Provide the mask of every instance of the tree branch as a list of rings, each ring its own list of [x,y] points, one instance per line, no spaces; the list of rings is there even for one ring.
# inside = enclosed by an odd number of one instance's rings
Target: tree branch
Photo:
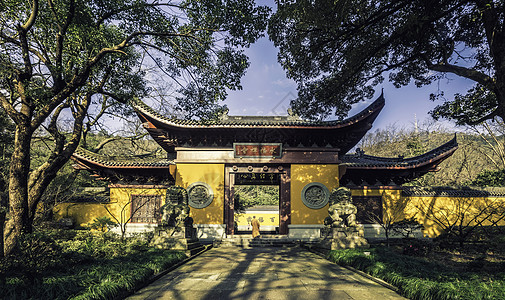
[[[462,77],[470,79],[481,84],[490,90],[494,90],[495,86],[495,82],[493,78],[485,74],[475,70],[447,63],[442,63],[434,64],[427,61],[427,65],[428,69],[439,72],[452,73]]]
[[[98,20],[96,23],[97,26],[101,25],[104,21],[122,12],[125,12],[132,9],[138,8],[139,6],[150,7],[154,7],[163,6],[172,7],[180,9],[184,8],[179,5],[172,4],[168,3],[144,3],[141,5],[136,4],[125,6],[119,9],[113,10],[105,14],[100,18]]]
[[[83,104],[76,105],[74,117],[73,132],[67,143],[63,146],[61,140],[55,144],[55,146],[47,161],[30,174],[28,182],[28,201],[29,215],[32,220],[35,215],[35,210],[44,192],[51,181],[55,178],[58,171],[68,160],[78,146],[80,139],[83,126],[83,122],[87,111],[89,107],[93,93],[89,92],[84,96]],[[59,111],[59,107],[55,113]]]
[[[23,47],[22,46],[21,42],[12,37],[9,36],[0,31],[0,38],[5,40],[5,41],[13,44],[19,47]],[[45,64],[48,64],[48,61],[46,59],[39,51],[32,47],[28,47],[29,52],[30,52],[33,54]]]
[[[51,71],[54,82],[53,88],[53,92],[56,93],[64,86],[62,75],[63,65],[62,67],[63,47],[64,39],[66,35],[68,29],[73,19],[75,11],[75,2],[72,0],[70,1],[69,10],[65,22],[63,26],[59,26],[60,29],[56,36],[55,66],[56,70],[55,74],[53,69]],[[58,20],[55,12],[55,20]],[[52,3],[52,1],[49,2]]]
[[[21,115],[8,100],[0,91],[0,104],[4,110],[15,123],[18,124],[22,122],[22,117]]]
[[[36,18],[38,14],[39,2],[38,0],[33,0],[32,5],[32,10],[29,18],[26,22],[26,23],[20,26],[21,29],[26,32],[29,31],[35,22]]]

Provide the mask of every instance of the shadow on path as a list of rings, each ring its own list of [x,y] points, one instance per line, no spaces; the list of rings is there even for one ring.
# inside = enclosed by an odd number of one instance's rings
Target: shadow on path
[[[128,299],[278,299],[322,299],[326,298],[347,299],[404,299],[393,291],[355,273],[330,262],[314,254],[297,247],[289,248],[256,248],[246,249],[235,247],[223,247],[210,250],[161,278]]]

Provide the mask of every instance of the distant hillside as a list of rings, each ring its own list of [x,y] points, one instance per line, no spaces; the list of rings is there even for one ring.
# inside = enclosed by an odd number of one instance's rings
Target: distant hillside
[[[468,133],[457,133],[458,149],[451,157],[440,164],[440,170],[437,172],[429,173],[407,185],[415,185],[426,186],[435,185],[439,186],[454,185],[468,185],[478,177],[476,176],[486,171],[496,171],[500,169],[499,163],[500,159],[496,153],[491,148],[496,147],[497,143],[503,145],[504,140],[504,136],[500,135],[494,138]],[[453,138],[455,134],[442,129],[430,130],[399,129],[394,129],[379,130],[367,134],[358,145],[366,154],[387,157],[397,157],[400,155],[406,157],[411,157],[420,155],[441,145]]]

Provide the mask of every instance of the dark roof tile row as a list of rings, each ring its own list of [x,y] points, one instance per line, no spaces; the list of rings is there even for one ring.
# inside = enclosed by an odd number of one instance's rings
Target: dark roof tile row
[[[365,109],[359,113],[353,116],[343,120],[321,121],[302,120],[296,116],[264,116],[260,117],[250,116],[230,116],[224,115],[222,118],[213,120],[188,120],[166,117],[155,111],[140,100],[132,101],[131,104],[140,114],[144,114],[162,123],[173,126],[194,127],[255,127],[260,126],[277,127],[331,127],[351,124],[359,120],[367,115],[371,112],[383,106],[385,101],[382,93],[379,98],[372,103]]]
[[[419,165],[423,163],[428,162],[436,158],[445,153],[452,152],[456,150],[458,146],[455,135],[454,138],[448,142],[424,154],[415,157],[407,158],[398,157],[394,158],[378,157],[359,153],[355,154],[347,154],[341,157],[342,164],[352,168],[357,167],[407,167]]]
[[[114,168],[115,167],[133,167],[131,168],[140,167],[167,167],[171,165],[175,165],[174,160],[163,159],[159,159],[148,158],[142,159],[130,157],[117,157],[100,155],[81,148],[78,148],[73,155],[76,159],[80,159],[83,160],[106,167]]]
[[[405,196],[416,197],[443,197],[441,196],[450,197],[505,197],[505,187],[497,188],[466,187],[418,187],[404,186],[402,193]]]

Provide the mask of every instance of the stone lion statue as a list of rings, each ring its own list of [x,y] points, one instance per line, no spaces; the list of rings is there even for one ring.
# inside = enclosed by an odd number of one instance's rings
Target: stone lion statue
[[[351,203],[351,192],[349,188],[344,187],[340,187],[333,190],[329,198],[329,206],[328,211],[329,215],[324,221],[324,225],[331,227],[351,227],[356,226],[356,214],[357,210],[356,206]]]
[[[161,225],[167,227],[179,227],[183,226],[192,225],[192,219],[189,215],[190,209],[188,203],[187,191],[183,188],[174,186],[167,189],[166,199],[165,204],[161,208],[162,216],[161,221]]]

